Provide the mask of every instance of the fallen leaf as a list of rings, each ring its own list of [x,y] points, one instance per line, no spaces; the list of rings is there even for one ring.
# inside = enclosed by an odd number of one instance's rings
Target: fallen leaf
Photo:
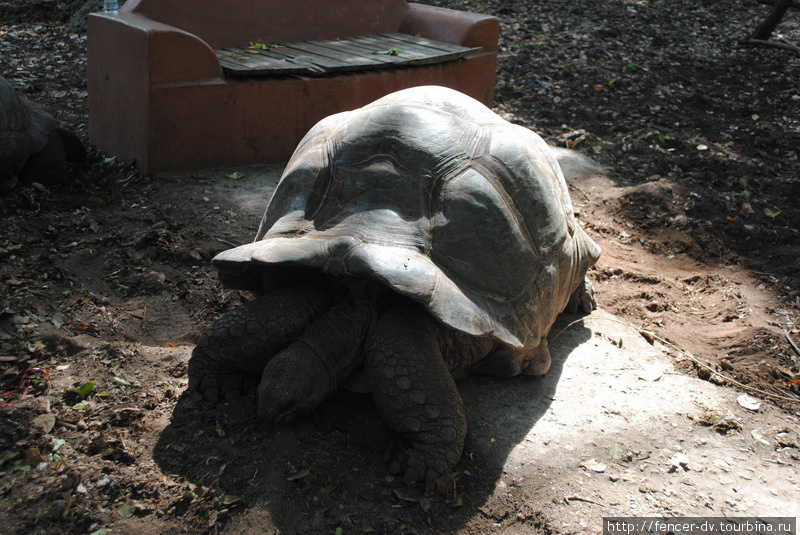
[[[19,460],[14,461],[13,469],[18,471],[27,472],[31,471],[32,467],[26,461],[22,459],[17,459]]]
[[[330,494],[335,490],[336,486],[337,485],[328,485],[328,486],[321,488],[320,491],[321,494]]]
[[[56,422],[56,418],[54,414],[50,413],[46,413],[38,416],[32,420],[33,425],[40,429],[45,433],[49,433],[53,428]]]
[[[394,495],[399,499],[403,501],[414,502],[418,501],[419,496],[410,489],[402,488],[393,491]]]
[[[113,377],[113,381],[123,386],[135,388],[136,387],[140,387],[141,385],[138,380],[134,376],[127,375],[123,378],[117,376]]]
[[[126,503],[119,507],[117,511],[120,517],[127,519],[127,518],[131,518],[138,508],[138,504],[133,500],[128,500]]]
[[[27,464],[33,467],[37,466],[41,463],[46,461],[45,457],[41,453],[38,448],[34,447],[30,447],[25,452]]]
[[[621,445],[617,443],[615,443],[608,447],[608,453],[611,458],[616,461],[631,460],[632,456],[631,452]]]
[[[93,381],[88,381],[77,387],[76,388],[68,389],[65,391],[76,394],[83,398],[87,397],[93,390],[97,383]]]
[[[287,481],[294,481],[302,479],[310,475],[310,470],[308,469],[304,469],[287,477]]]

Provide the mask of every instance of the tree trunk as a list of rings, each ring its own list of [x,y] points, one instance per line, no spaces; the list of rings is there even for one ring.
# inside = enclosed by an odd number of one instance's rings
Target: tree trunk
[[[777,0],[775,7],[772,12],[757,29],[750,39],[767,41],[777,25],[779,24],[787,10],[791,7],[795,0]]]
[[[758,0],[756,1],[760,4],[767,5],[776,5],[776,4],[778,0]],[[792,3],[791,7],[796,9],[800,7],[800,0],[794,0]]]

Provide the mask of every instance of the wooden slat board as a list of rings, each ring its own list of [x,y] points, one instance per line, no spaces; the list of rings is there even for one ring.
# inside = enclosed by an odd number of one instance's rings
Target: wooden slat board
[[[264,50],[248,48],[225,48],[215,50],[225,74],[232,76],[284,76],[289,75],[312,76],[323,76],[346,71],[387,68],[398,65],[415,65],[440,63],[460,58],[482,48],[468,48],[401,33],[365,35],[337,39],[306,41],[276,45]]]

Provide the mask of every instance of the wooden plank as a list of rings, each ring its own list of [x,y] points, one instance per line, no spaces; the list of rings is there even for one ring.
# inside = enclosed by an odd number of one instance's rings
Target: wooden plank
[[[364,36],[364,40],[368,40],[388,49],[395,49],[407,52],[408,55],[413,55],[420,59],[438,58],[443,62],[460,57],[466,53],[466,49],[460,47],[456,50],[443,50],[431,47],[408,40],[402,40],[387,36],[382,35],[378,36]]]
[[[321,72],[346,65],[342,62],[324,57],[302,50],[294,48],[290,43],[285,45],[267,50],[259,50],[259,54],[278,59],[285,59],[293,63],[306,66],[313,72]]]
[[[364,56],[345,53],[306,42],[300,43],[292,43],[292,48],[308,52],[317,56],[328,58],[335,61],[343,64],[334,67],[330,67],[329,70],[333,71],[362,69],[371,67],[380,66],[382,62],[378,61],[374,58]]]
[[[250,58],[240,57],[228,51],[220,50],[216,52],[221,66],[228,74],[235,75],[249,75],[256,74],[263,70],[267,70],[257,64],[253,63]]]
[[[290,63],[265,57],[257,54],[251,54],[243,52],[239,49],[217,49],[216,52],[223,68],[231,75],[246,76],[269,74],[278,75],[285,75],[305,72],[306,69]]]
[[[380,35],[390,37],[396,40],[405,41],[447,52],[457,52],[465,54],[482,51],[482,47],[463,47],[459,45],[437,41],[413,35],[394,32],[395,33],[379,34],[376,35]]]
[[[284,68],[287,65],[274,60],[268,60],[268,58],[261,58],[256,54],[248,54],[235,49],[222,49],[217,51],[218,56],[224,57],[229,61],[244,67],[265,66],[269,66],[276,69]]]
[[[321,76],[338,72],[366,69],[377,69],[400,65],[415,65],[439,63],[454,60],[482,48],[468,48],[401,33],[363,35],[342,38],[289,43],[263,50],[234,47],[216,50],[221,66],[226,73],[233,76],[284,75],[298,74],[308,76]]]
[[[365,58],[369,58],[377,62],[385,64],[391,64],[404,61],[396,56],[373,54],[374,47],[369,47],[362,44],[361,45],[348,39],[340,38],[342,39],[309,41],[309,43],[322,47],[348,54],[350,54],[355,57],[363,56]]]
[[[397,51],[395,56],[405,59],[405,63],[414,64],[443,62],[459,58],[462,54],[454,52],[444,52],[428,48],[405,41],[401,41],[392,39],[380,38],[373,36],[358,36],[359,41],[373,45],[376,53],[392,50]]]

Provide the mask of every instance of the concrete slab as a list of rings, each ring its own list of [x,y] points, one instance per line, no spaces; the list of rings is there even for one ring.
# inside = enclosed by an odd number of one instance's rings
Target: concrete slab
[[[563,316],[550,335],[554,364],[550,373],[533,384],[503,384],[474,376],[461,383],[461,390],[470,411],[470,428],[465,456],[478,456],[502,474],[490,500],[502,499],[498,494],[512,493],[538,504],[553,523],[566,532],[597,532],[601,516],[797,516],[800,511],[800,479],[793,450],[777,447],[776,436],[795,427],[781,410],[763,403],[760,412],[749,411],[736,403],[740,392],[681,374],[674,369],[675,353],[662,346],[649,344],[634,327],[600,309],[557,335],[571,317]],[[700,422],[714,414],[729,416],[742,427],[724,434]]]

